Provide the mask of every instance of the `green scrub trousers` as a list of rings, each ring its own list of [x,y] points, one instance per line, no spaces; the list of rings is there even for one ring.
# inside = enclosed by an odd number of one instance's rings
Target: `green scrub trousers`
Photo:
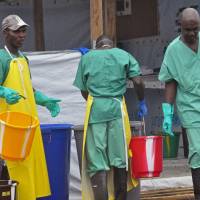
[[[116,119],[106,122],[99,123],[89,124],[87,133],[86,144],[86,151],[87,155],[88,165],[87,169],[90,176],[91,177],[92,176],[98,171],[104,170],[105,171],[110,170],[111,166],[119,168],[125,168],[126,166],[125,149],[124,134],[122,120],[120,117],[120,119]]]

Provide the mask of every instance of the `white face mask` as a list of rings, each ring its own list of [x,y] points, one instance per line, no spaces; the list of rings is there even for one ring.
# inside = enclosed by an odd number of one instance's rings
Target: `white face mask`
[[[111,48],[111,45],[106,44],[104,45],[103,45],[100,47],[105,48],[106,47]]]

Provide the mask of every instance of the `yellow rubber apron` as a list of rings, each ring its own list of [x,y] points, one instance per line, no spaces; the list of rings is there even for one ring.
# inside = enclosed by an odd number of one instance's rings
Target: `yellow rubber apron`
[[[16,180],[19,182],[18,193],[18,200],[34,200],[39,197],[47,196],[51,194],[47,169],[46,162],[41,134],[40,127],[38,127],[35,133],[34,139],[30,154],[26,160],[22,161],[6,161],[6,162],[11,180]],[[25,58],[13,58],[10,64],[9,72],[3,86],[16,90],[17,92],[26,97],[26,99],[21,98],[17,104],[12,105],[8,105],[4,99],[0,98],[0,112],[3,112],[9,109],[9,111],[18,111],[26,113],[38,117],[31,80],[30,78],[30,74],[27,62]]]
[[[90,179],[86,171],[86,164],[85,149],[86,137],[89,119],[91,109],[93,101],[93,97],[89,95],[87,100],[86,111],[84,126],[83,144],[82,151],[82,172],[81,176],[82,176],[81,180],[82,200],[93,200],[95,199],[93,193],[92,187],[91,186]],[[127,165],[128,173],[128,178],[127,182],[128,190],[129,191],[135,187],[137,186],[138,182],[136,179],[131,178],[131,171],[130,160],[128,157],[128,146],[130,142],[131,138],[131,132],[129,120],[125,102],[124,97],[123,100],[121,104],[122,114],[123,120],[123,124],[126,142],[127,146],[126,150],[127,154],[126,156],[128,161]],[[109,200],[114,200],[114,191],[113,176],[113,172],[111,169],[108,174],[108,186]]]

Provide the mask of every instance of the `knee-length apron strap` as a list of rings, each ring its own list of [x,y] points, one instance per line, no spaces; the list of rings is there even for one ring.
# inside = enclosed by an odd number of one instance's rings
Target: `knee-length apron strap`
[[[83,142],[82,151],[82,172],[81,176],[82,176],[81,180],[82,198],[84,200],[94,200],[94,198],[92,188],[90,183],[90,179],[86,171],[86,166],[85,149],[86,137],[89,119],[91,109],[93,102],[93,97],[89,95],[87,100],[86,111],[84,126]],[[124,97],[121,103],[121,108],[123,124],[124,136],[126,147],[126,156],[127,160],[128,178],[127,182],[128,188],[128,190],[130,190],[137,186],[138,182],[137,180],[132,178],[131,175],[131,168],[128,156],[128,148],[131,138],[131,132],[129,120],[125,102],[125,101]],[[114,195],[113,178],[113,174],[112,169],[110,173],[109,171],[108,180],[108,184],[109,200],[114,200]]]

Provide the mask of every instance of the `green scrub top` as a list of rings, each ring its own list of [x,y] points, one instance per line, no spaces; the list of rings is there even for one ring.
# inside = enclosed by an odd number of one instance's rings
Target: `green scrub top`
[[[178,36],[174,41],[172,41],[168,47],[166,52],[164,58],[159,75],[159,80],[167,82],[173,79],[177,81],[178,84],[177,89],[176,101],[178,114],[183,126],[183,127],[187,128],[200,127],[200,43],[197,53],[193,51],[182,42]],[[200,38],[200,33],[199,36]]]
[[[137,61],[129,53],[118,48],[111,48],[113,49],[93,50],[81,57],[76,76],[74,83],[74,85],[83,91],[88,91],[90,95],[94,97],[94,100],[90,116],[89,123],[95,123],[109,121],[114,119],[121,118],[121,111],[120,102],[126,90],[127,78],[131,78],[137,76],[141,74],[139,66]]]
[[[0,85],[2,85],[6,78],[8,73],[11,59],[9,55],[4,49],[0,49]]]
[[[11,60],[12,60],[10,56],[5,49],[0,49],[0,85],[2,85],[6,78],[9,70]],[[17,57],[16,56],[12,54],[13,57]],[[25,57],[27,61],[28,63],[28,59]]]

